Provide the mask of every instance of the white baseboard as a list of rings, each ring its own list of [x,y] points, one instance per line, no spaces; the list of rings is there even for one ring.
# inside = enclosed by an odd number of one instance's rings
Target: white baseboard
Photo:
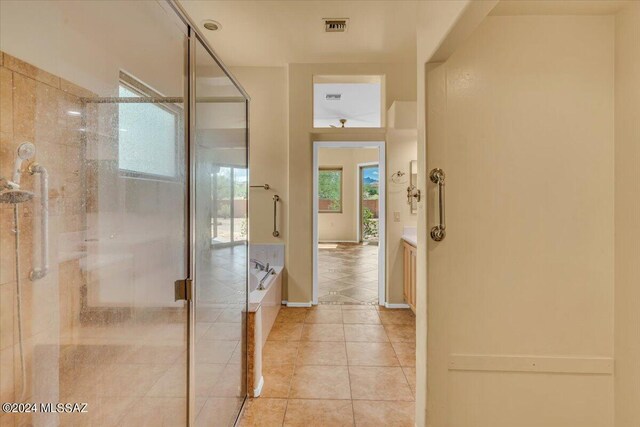
[[[264,383],[264,379],[262,375],[257,386],[254,390],[254,397],[259,397],[261,393]]]
[[[323,243],[361,243],[357,240],[320,240],[318,243],[322,244]]]
[[[388,309],[406,309],[411,307],[407,304],[405,303],[391,303],[385,302],[384,306]]]
[[[292,307],[299,308],[297,307],[307,308],[312,306],[312,302],[289,302],[284,300],[283,299],[282,304],[287,306],[288,307]]]

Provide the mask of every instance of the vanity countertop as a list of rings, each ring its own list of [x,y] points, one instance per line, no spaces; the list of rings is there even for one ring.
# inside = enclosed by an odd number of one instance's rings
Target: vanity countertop
[[[415,247],[417,247],[417,228],[415,227],[411,227],[405,226],[403,230],[402,239],[403,240],[409,244]]]

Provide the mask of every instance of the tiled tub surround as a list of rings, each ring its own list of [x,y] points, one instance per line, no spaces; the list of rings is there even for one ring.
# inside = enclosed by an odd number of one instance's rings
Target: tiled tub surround
[[[319,305],[311,308],[281,308],[263,351],[263,364],[264,386],[261,397],[249,400],[241,420],[241,426],[273,425],[300,426],[304,425],[325,426],[348,426],[355,425],[378,426],[414,426],[415,364],[415,316],[407,309],[387,309],[383,307],[360,305]]]
[[[263,244],[258,245],[251,245],[249,251],[251,259],[255,259],[274,268],[275,274],[269,276],[263,283],[264,290],[258,289],[260,281],[266,273],[250,267],[249,283],[250,291],[249,295],[248,336],[248,391],[251,396],[259,396],[264,384],[264,378],[262,370],[263,351],[268,337],[273,327],[281,307],[282,297],[282,276],[284,257],[284,244]]]

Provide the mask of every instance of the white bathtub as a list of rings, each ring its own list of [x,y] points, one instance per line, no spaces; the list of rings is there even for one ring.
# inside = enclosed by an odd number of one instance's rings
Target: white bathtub
[[[258,290],[259,283],[266,273],[255,269],[250,269],[249,282],[249,314],[254,316],[253,339],[253,351],[249,358],[250,369],[253,373],[252,390],[254,398],[259,396],[264,382],[262,374],[262,350],[280,309],[282,298],[282,273],[283,267],[275,266],[275,274],[270,275],[263,283],[264,290]]]

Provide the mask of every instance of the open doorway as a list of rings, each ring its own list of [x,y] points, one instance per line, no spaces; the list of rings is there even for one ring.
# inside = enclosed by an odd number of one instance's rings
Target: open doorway
[[[215,165],[211,174],[211,246],[231,246],[243,244],[247,239],[247,196],[246,192],[247,180],[247,168],[228,165]]]
[[[314,263],[313,304],[359,304],[367,305],[384,304],[385,299],[384,208],[385,197],[384,176],[384,142],[314,142],[314,208],[313,212],[314,234]]]

